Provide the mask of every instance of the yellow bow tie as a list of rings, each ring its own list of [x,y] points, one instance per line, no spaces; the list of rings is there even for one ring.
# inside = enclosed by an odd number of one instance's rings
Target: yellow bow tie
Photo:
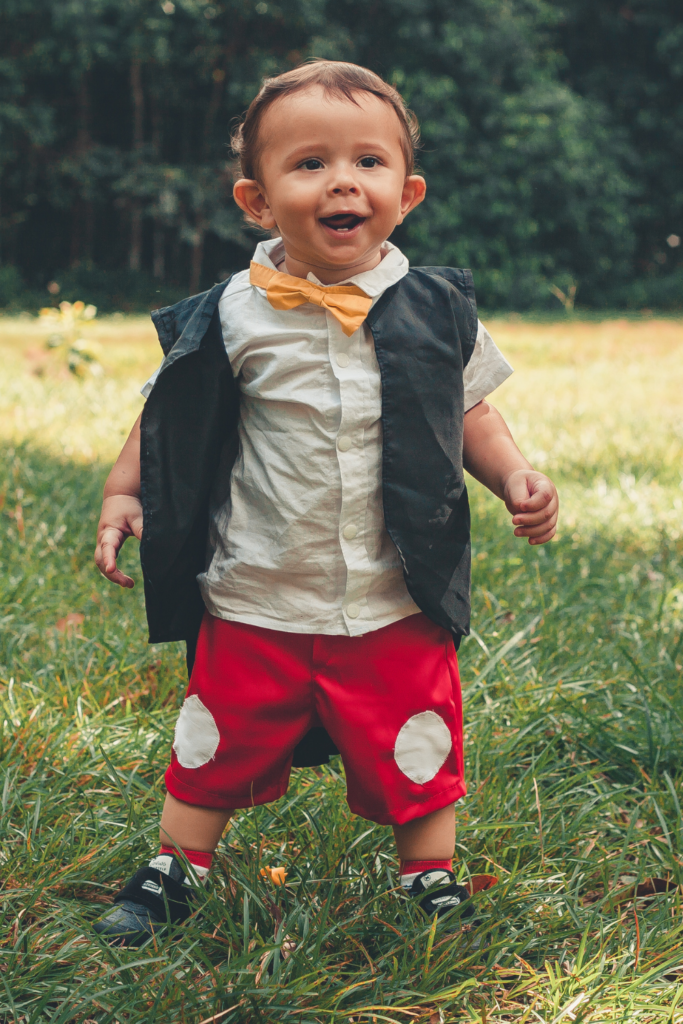
[[[345,335],[350,336],[357,330],[366,318],[373,300],[355,285],[333,286],[320,286],[303,279],[285,274],[252,261],[250,267],[250,283],[266,290],[268,300],[275,310],[289,310],[307,302],[315,304],[330,311],[339,322]]]

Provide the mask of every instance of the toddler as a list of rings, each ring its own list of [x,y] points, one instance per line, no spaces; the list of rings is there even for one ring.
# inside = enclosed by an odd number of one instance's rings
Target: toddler
[[[138,536],[151,643],[186,640],[191,681],[176,725],[158,855],[139,869],[95,928],[110,942],[140,943],[162,923],[183,921],[192,911],[193,887],[207,876],[217,844],[234,810],[278,799],[286,792],[292,765],[315,765],[341,753],[352,812],[394,828],[401,884],[428,914],[448,912],[469,898],[452,869],[455,835],[454,803],[466,793],[457,646],[469,627],[470,523],[464,468],[506,503],[518,536],[543,545],[555,534],[558,505],[555,487],[521,455],[500,415],[485,399],[513,371],[477,319],[471,272],[442,267],[413,267],[388,237],[425,196],[426,181],[413,170],[418,125],[397,91],[369,70],[343,62],[317,61],[265,81],[233,139],[243,173],[233,188],[235,201],[272,238],[257,245],[251,267],[210,290],[152,314],[164,354],[162,365],[143,390],[147,403],[106,483],[95,559],[104,576],[123,587],[134,586],[115,564],[126,536]]]

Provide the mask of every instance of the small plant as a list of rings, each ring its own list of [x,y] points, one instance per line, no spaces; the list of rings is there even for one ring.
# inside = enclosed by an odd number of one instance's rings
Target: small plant
[[[97,348],[96,343],[85,341],[80,334],[97,316],[97,308],[93,305],[86,305],[81,301],[74,302],[62,301],[58,308],[48,307],[41,309],[39,315],[42,321],[51,331],[46,340],[46,347],[54,351],[65,359],[69,371],[76,376],[82,378],[88,374],[99,375],[104,371],[97,359]]]
[[[574,310],[575,298],[577,290],[577,285],[573,282],[569,287],[566,293],[554,284],[549,286],[549,289],[552,293],[563,305],[567,314],[571,314]]]

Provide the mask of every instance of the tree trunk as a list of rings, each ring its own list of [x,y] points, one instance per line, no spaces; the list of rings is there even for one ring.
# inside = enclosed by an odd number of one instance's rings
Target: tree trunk
[[[144,96],[142,84],[141,65],[139,55],[135,53],[131,62],[130,79],[131,96],[133,105],[133,149],[139,150],[144,145]]]
[[[130,77],[130,85],[133,108],[133,150],[140,150],[144,144],[144,95],[142,86],[141,63],[138,53],[136,51],[131,62]],[[140,199],[132,196],[131,201],[129,267],[131,271],[138,272],[141,268],[142,246],[142,203]]]
[[[204,228],[198,228],[195,234],[195,239],[192,247],[191,258],[190,293],[192,295],[196,294],[199,290],[200,285],[203,260],[205,232]]]
[[[72,210],[71,228],[70,267],[77,268],[83,261],[87,265],[92,264],[94,228],[94,212],[92,200],[81,193],[75,200]],[[89,88],[89,73],[87,69],[81,77],[78,93],[78,129],[74,148],[76,156],[82,158],[92,146],[92,139],[90,134],[91,106]]]
[[[182,262],[183,246],[181,241],[180,232],[175,225],[171,230],[171,239],[169,247],[167,273],[167,279],[176,284],[181,280],[183,275],[181,270]]]
[[[79,154],[88,150],[92,143],[90,135],[90,121],[91,109],[90,96],[88,86],[88,71],[86,70],[83,74],[80,82],[78,100],[78,130],[76,144],[76,149]]]
[[[93,262],[95,227],[95,208],[94,204],[91,200],[87,199],[84,204],[84,221],[83,244],[83,261],[88,269],[92,268]]]
[[[163,225],[156,219],[154,223],[153,240],[153,275],[156,280],[163,281],[165,277],[165,233]]]
[[[80,266],[80,260],[82,237],[83,213],[83,200],[78,196],[74,202],[71,211],[71,229],[69,266],[74,269]]]
[[[148,101],[149,117],[151,129],[151,142],[156,158],[160,161],[162,157],[163,143],[164,111],[163,111],[158,92],[152,86],[148,91]]]
[[[225,66],[214,68],[212,75],[212,90],[210,100],[207,106],[204,122],[202,136],[201,157],[206,160],[210,156],[211,140],[215,120],[219,110],[223,97],[226,74]],[[227,55],[224,60],[224,64],[227,63]]]
[[[141,204],[138,199],[133,199],[131,203],[130,234],[129,263],[129,270],[138,272],[141,268],[142,242],[142,213]]]

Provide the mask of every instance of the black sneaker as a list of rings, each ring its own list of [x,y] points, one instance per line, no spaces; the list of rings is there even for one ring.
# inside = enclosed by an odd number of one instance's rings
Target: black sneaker
[[[443,869],[431,869],[418,874],[407,891],[410,896],[417,899],[420,907],[430,917],[436,914],[438,918],[458,907],[463,907],[460,917],[465,918],[471,917],[474,912],[469,891],[455,881],[455,874],[451,871]]]
[[[191,882],[177,857],[169,854],[160,854],[151,860],[149,864],[139,869],[122,890],[115,896],[113,908],[94,924],[94,931],[112,945],[139,946],[168,923],[174,924],[183,922],[193,913],[194,894]]]

